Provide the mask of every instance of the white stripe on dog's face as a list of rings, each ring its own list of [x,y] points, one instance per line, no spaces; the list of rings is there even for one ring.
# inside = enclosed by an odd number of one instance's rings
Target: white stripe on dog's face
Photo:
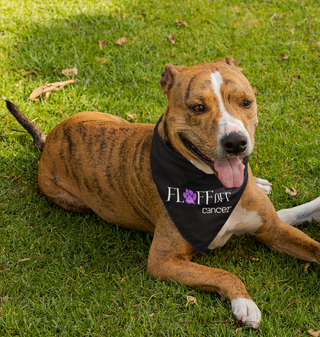
[[[233,131],[238,132],[240,131],[246,136],[248,144],[246,152],[250,153],[253,149],[251,140],[248,132],[241,121],[235,118],[229,114],[224,105],[223,102],[220,90],[223,80],[221,75],[219,71],[217,71],[211,74],[211,81],[213,88],[213,90],[218,99],[219,106],[221,113],[221,117],[218,124],[219,126],[219,134],[217,135],[218,139],[218,154],[224,157],[226,152],[222,149],[220,139],[227,135]]]

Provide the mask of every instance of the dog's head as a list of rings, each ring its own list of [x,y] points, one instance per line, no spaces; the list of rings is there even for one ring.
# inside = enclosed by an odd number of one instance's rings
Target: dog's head
[[[169,142],[173,149],[190,161],[197,167],[208,174],[215,173],[225,187],[237,187],[243,184],[243,158],[251,154],[253,150],[255,129],[258,123],[257,114],[257,106],[255,96],[251,86],[232,57],[227,57],[212,63],[205,63],[189,67],[181,66],[176,66],[169,64],[165,67],[160,84],[168,99],[168,105],[163,120],[163,131],[165,140]]]

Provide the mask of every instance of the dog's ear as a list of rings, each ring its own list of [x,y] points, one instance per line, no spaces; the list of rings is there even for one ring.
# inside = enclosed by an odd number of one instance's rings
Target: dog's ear
[[[226,63],[227,64],[236,68],[237,70],[242,71],[244,70],[236,65],[239,63],[232,58],[233,57],[227,56],[225,58],[217,60],[216,62]]]
[[[185,69],[185,66],[181,66],[179,65],[175,66],[171,64],[167,64],[164,71],[161,75],[162,77],[160,81],[160,84],[164,94],[167,94],[168,92],[171,88],[174,82],[174,78],[178,72],[179,73],[184,67]]]

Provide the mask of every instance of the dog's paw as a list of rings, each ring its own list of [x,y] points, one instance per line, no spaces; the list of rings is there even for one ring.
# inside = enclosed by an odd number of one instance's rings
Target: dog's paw
[[[247,325],[251,326],[255,329],[257,329],[259,324],[261,320],[261,313],[259,309],[255,303],[252,300],[244,298],[237,298],[239,299],[232,300],[231,303],[232,307],[232,311],[234,315],[237,320],[241,321]]]
[[[267,194],[271,193],[272,189],[271,186],[272,184],[268,181],[264,179],[256,178],[255,181],[258,186]]]

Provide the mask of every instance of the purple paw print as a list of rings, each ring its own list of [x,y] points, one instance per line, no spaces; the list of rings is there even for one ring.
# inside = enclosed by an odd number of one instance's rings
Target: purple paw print
[[[196,193],[193,193],[193,191],[186,189],[186,190],[183,194],[183,196],[188,204],[195,204],[196,197]]]

